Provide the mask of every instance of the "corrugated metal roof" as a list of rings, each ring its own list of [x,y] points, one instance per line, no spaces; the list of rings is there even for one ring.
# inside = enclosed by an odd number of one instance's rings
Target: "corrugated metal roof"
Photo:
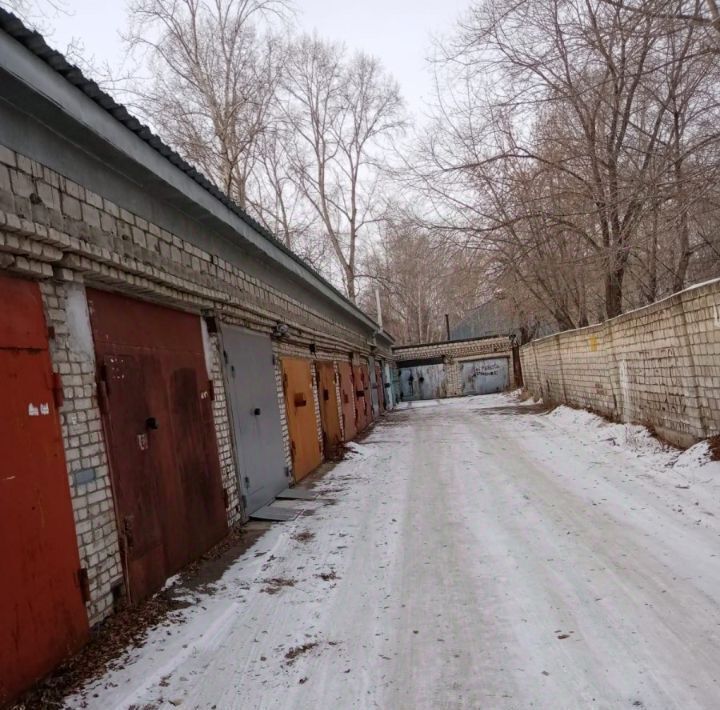
[[[56,72],[101,107],[116,120],[125,126],[239,217],[259,234],[273,244],[321,281],[361,315],[371,321],[369,317],[332,284],[290,249],[271,232],[235,203],[210,180],[169,146],[148,127],[131,114],[125,107],[100,88],[98,84],[85,76],[79,68],[67,61],[64,55],[49,46],[41,34],[27,27],[22,20],[10,12],[0,8],[0,29],[17,41],[46,63]],[[383,331],[383,334],[392,340],[392,336]]]

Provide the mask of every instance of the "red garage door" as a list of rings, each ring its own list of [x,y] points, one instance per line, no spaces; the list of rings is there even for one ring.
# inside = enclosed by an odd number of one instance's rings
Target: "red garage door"
[[[111,467],[125,569],[131,601],[138,601],[160,588],[165,579],[208,550],[227,533],[227,520],[212,413],[211,389],[205,364],[199,316],[105,292],[87,292],[98,365],[99,392],[109,444]]]
[[[2,465],[0,469],[0,552],[2,579],[0,586],[0,706],[49,671],[63,658],[79,648],[88,635],[88,622],[78,577],[80,566],[59,418],[53,398],[53,379],[40,292],[36,283],[0,276],[0,389],[2,396],[0,411],[0,446],[2,450]]]

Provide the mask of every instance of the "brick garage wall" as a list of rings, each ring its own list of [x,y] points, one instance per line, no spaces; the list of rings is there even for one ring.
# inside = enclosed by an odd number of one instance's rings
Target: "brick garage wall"
[[[88,571],[91,602],[87,605],[90,624],[100,621],[112,611],[113,598],[112,588],[123,580],[111,485],[100,412],[97,401],[95,360],[86,299],[83,285],[65,281],[45,281],[40,283],[48,324],[55,332],[49,343],[53,367],[62,379],[64,402],[59,411],[81,563]]]
[[[210,378],[213,384],[213,414],[222,481],[227,497],[228,524],[233,525],[243,520],[244,515],[239,487],[239,480],[236,471],[233,435],[222,367],[222,348],[218,334],[208,334],[203,324],[203,330],[208,340],[208,352],[206,356],[209,360],[207,364]]]
[[[512,345],[509,337],[497,337],[470,340],[466,341],[451,341],[439,343],[404,346],[393,348],[393,354],[398,367],[401,369],[403,361],[428,359],[440,357],[444,358],[447,389],[447,397],[462,396],[462,383],[461,366],[463,361],[478,360],[499,357],[509,357],[509,368],[510,386],[515,387]]]
[[[240,266],[201,249],[46,166],[0,145],[0,269],[40,280],[49,324],[55,328],[55,339],[50,343],[54,368],[62,375],[66,400],[61,412],[64,439],[81,558],[90,578],[89,619],[94,624],[112,613],[114,586],[123,581],[106,450],[97,399],[91,331],[75,318],[85,302],[84,285],[115,290],[143,299],[169,305],[269,334],[279,321],[289,325],[288,337],[275,343],[275,355],[294,354],[314,359],[348,359],[350,352],[368,354],[371,347],[363,333],[331,319],[243,271]],[[215,388],[214,415],[222,475],[229,499],[228,519],[231,524],[242,518],[229,417],[217,338],[210,335],[208,367]],[[288,466],[290,461],[281,374],[275,371]]]
[[[681,292],[659,302],[595,326],[562,333],[533,342],[520,349],[526,388],[534,395],[552,401],[589,409],[615,420],[645,424],[654,427],[661,436],[676,444],[687,446],[698,440],[720,433],[720,279]]]

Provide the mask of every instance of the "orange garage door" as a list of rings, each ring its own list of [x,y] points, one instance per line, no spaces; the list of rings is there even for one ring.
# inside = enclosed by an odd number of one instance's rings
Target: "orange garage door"
[[[294,478],[298,481],[305,477],[322,462],[322,454],[318,437],[312,381],[311,362],[296,358],[282,358],[283,384],[288,422]]]

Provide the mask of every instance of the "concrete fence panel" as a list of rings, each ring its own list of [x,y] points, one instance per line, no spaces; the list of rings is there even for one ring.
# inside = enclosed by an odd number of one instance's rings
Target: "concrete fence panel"
[[[535,396],[550,401],[588,409],[615,420],[649,425],[669,441],[686,447],[700,439],[720,433],[720,279],[690,288],[651,305],[625,314],[601,324],[549,336],[522,346],[521,357],[526,387]]]

